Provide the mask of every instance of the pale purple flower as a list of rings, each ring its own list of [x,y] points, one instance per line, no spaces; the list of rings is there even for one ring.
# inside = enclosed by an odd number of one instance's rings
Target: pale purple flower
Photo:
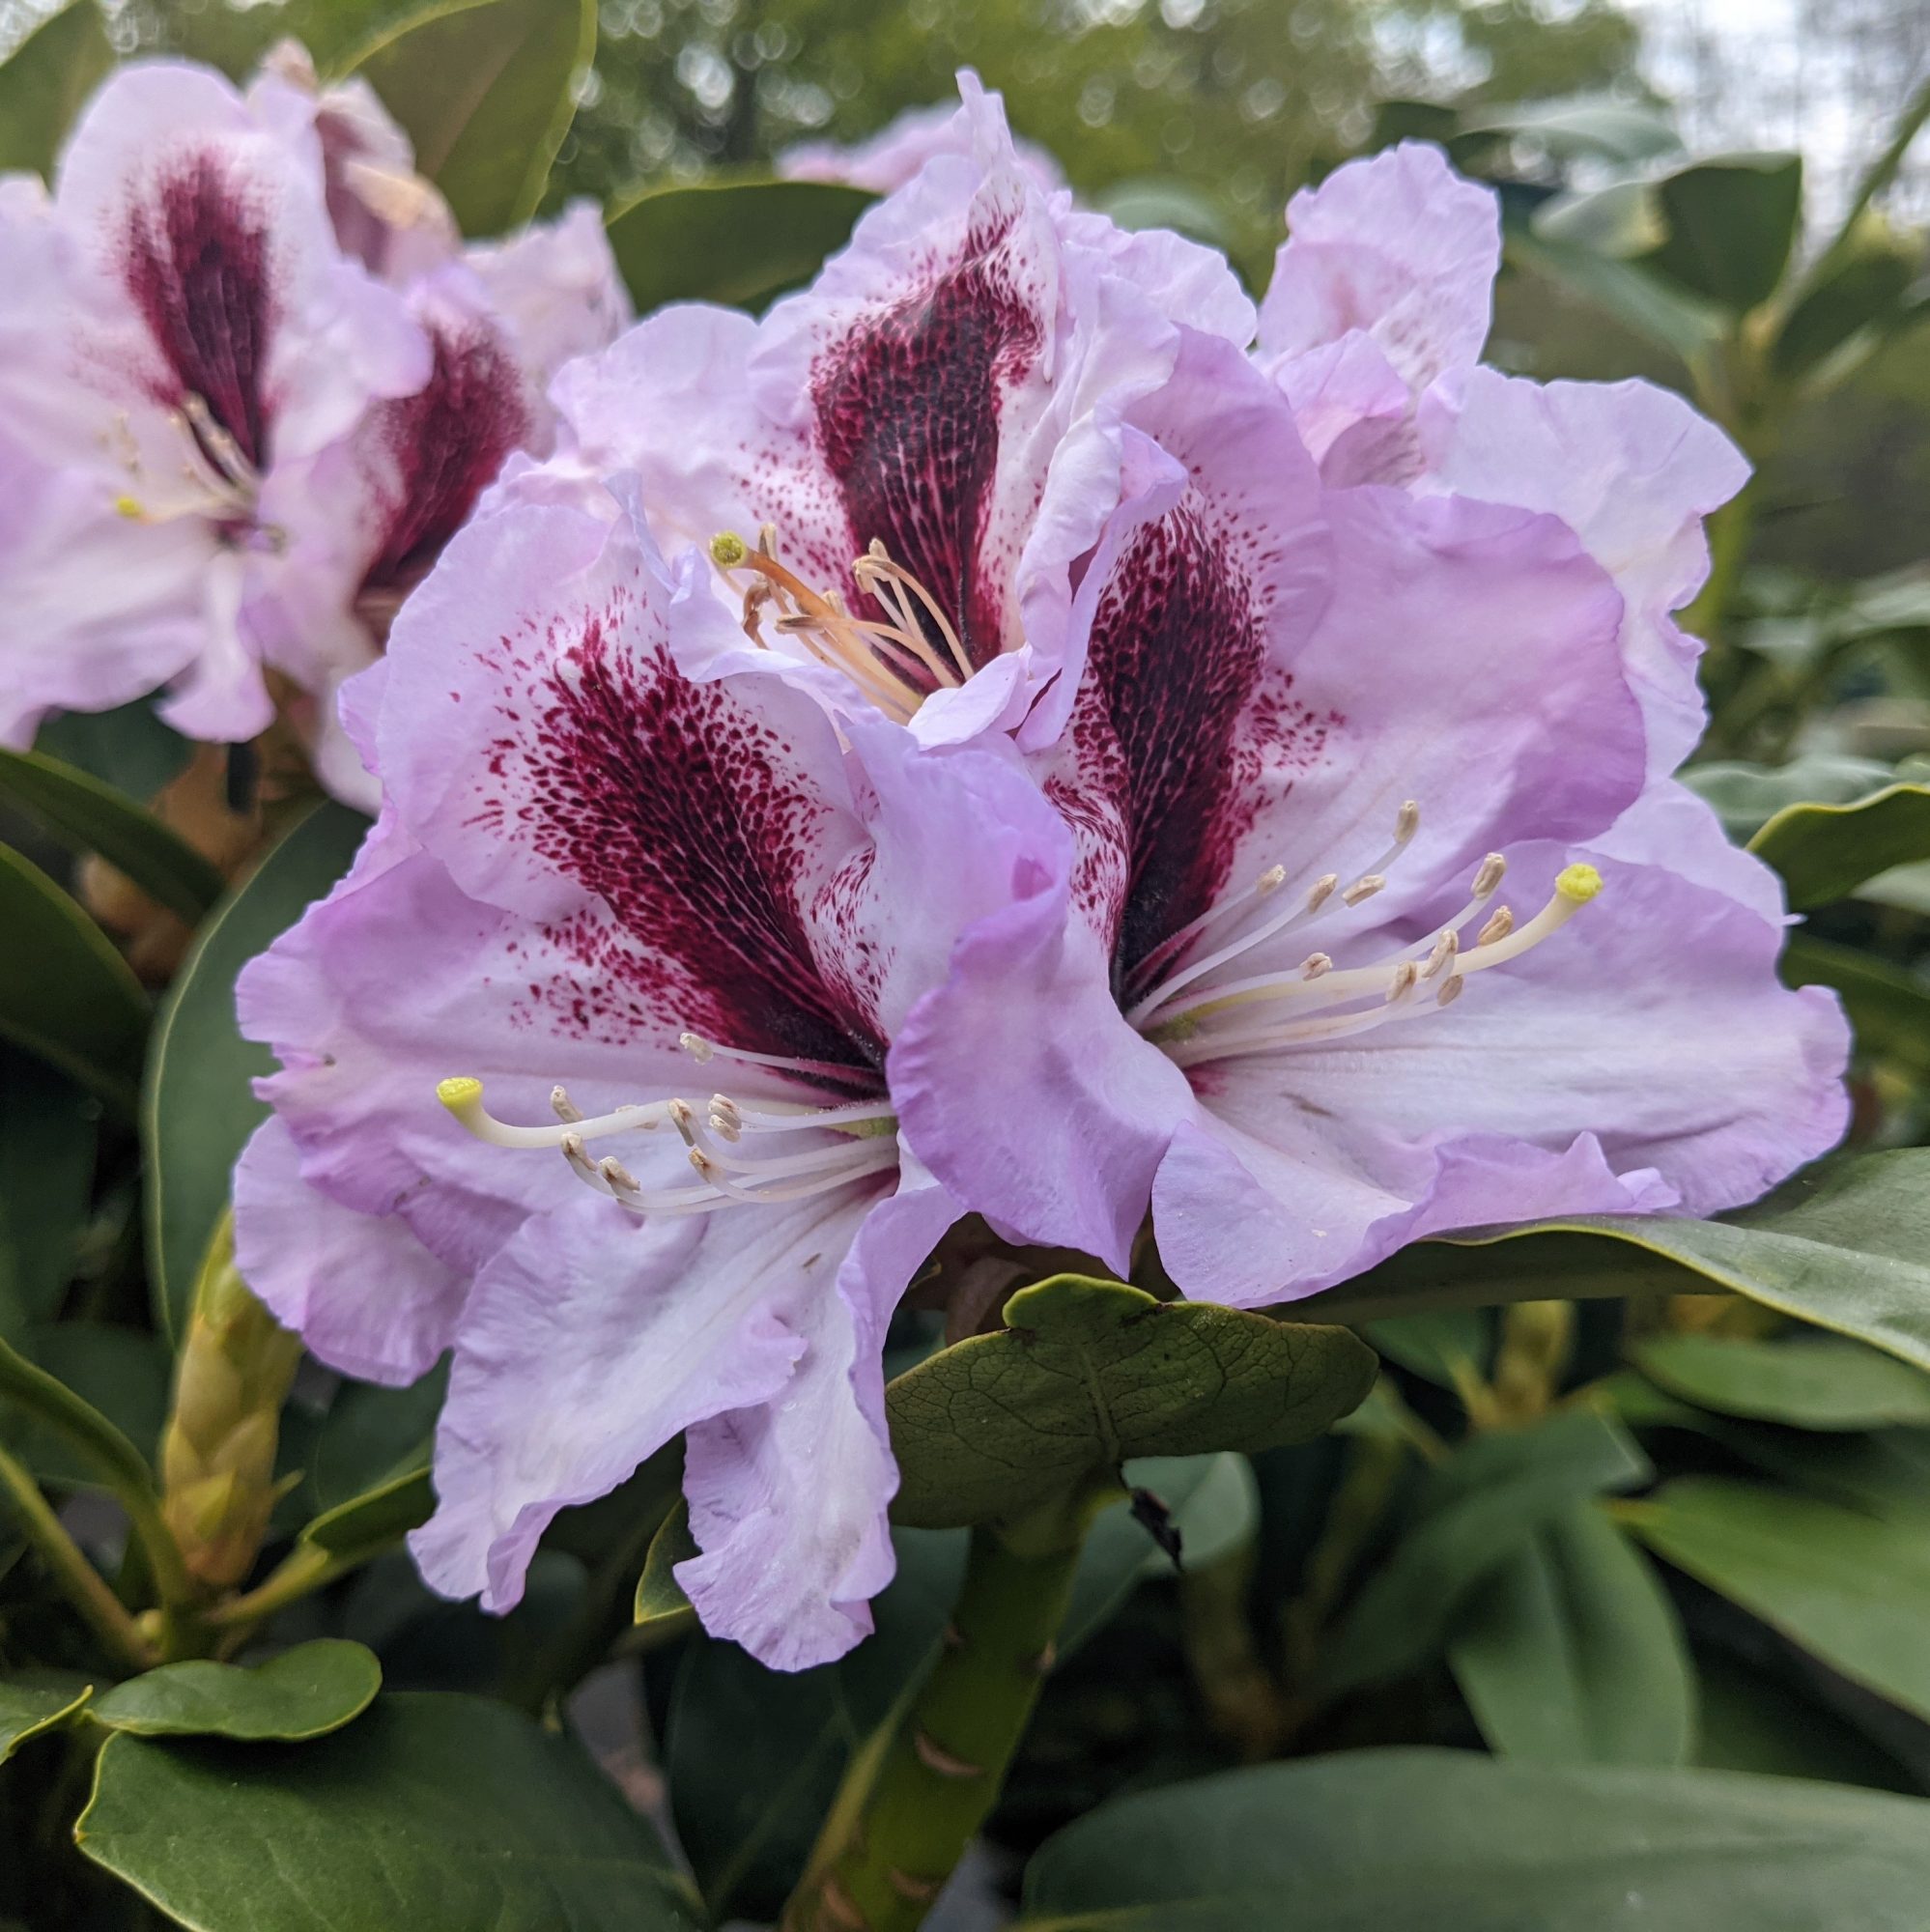
[[[817,138],[791,144],[776,156],[777,170],[784,178],[843,184],[886,195],[909,184],[935,156],[969,153],[969,139],[951,102],[907,108],[875,134],[851,144]],[[1048,193],[1064,188],[1064,174],[1050,153],[1034,143],[1015,139],[1011,146],[1015,161],[1037,188]]]
[[[1831,995],[1779,985],[1780,900],[1764,867],[1727,845],[1714,817],[1670,781],[1652,778],[1645,718],[1622,656],[1623,596],[1571,529],[1551,516],[1461,497],[1323,483],[1280,391],[1226,343],[1193,338],[1168,389],[1127,410],[1121,441],[1127,497],[1081,582],[1091,647],[1065,739],[1033,764],[1074,833],[1080,855],[1063,906],[1042,894],[960,946],[950,981],[922,1002],[893,1044],[891,1075],[907,1141],[951,1192],[1013,1238],[1079,1248],[1123,1269],[1149,1212],[1164,1264],[1186,1294],[1241,1306],[1279,1301],[1339,1282],[1424,1234],[1553,1213],[1720,1209],[1751,1199],[1835,1141],[1845,1122],[1846,1029]]]
[[[199,603],[199,635],[184,666],[174,648],[156,653],[151,686],[172,681],[164,712],[192,736],[239,738],[264,728],[272,711],[241,614],[252,578],[278,539],[260,515],[265,481],[278,466],[312,455],[348,431],[374,399],[407,394],[428,375],[428,344],[398,299],[340,254],[327,219],[317,156],[258,113],[218,73],[161,61],[122,69],[96,95],[62,156],[50,208],[0,210],[0,408],[16,441],[84,493],[91,510],[121,517],[127,535],[115,563],[128,603],[176,610],[184,596]],[[47,638],[0,659],[10,715],[31,717],[54,699],[32,679],[66,653],[88,655],[87,632]],[[116,648],[94,705],[127,696],[125,650]],[[69,700],[87,673],[70,664],[61,677]]]
[[[1256,357],[1291,401],[1301,436],[1330,483],[1394,482],[1427,494],[1450,493],[1561,516],[1613,578],[1625,600],[1622,645],[1649,724],[1651,769],[1671,772],[1699,739],[1705,715],[1694,668],[1701,646],[1672,620],[1708,574],[1700,521],[1742,488],[1748,467],[1729,440],[1675,394],[1643,382],[1540,384],[1477,366],[1491,321],[1491,285],[1501,258],[1499,208],[1492,190],[1456,176],[1437,148],[1412,142],[1344,167],[1289,204],[1289,236],[1261,309]]]
[[[965,73],[950,144],[904,187],[868,213],[809,289],[781,303],[760,323],[734,311],[693,305],[662,310],[605,353],[571,365],[553,390],[565,426],[557,464],[516,476],[517,495],[567,495],[574,479],[617,482],[667,546],[735,533],[718,588],[747,632],[713,668],[775,668],[838,704],[866,702],[934,745],[1014,728],[1047,742],[1060,726],[1082,642],[1072,622],[1073,564],[1092,548],[1118,497],[1118,464],[1094,413],[1159,385],[1170,369],[1184,323],[1246,336],[1254,313],[1222,258],[1174,236],[1128,236],[1040,192],[1019,164],[998,101]]]
[[[47,708],[97,709],[169,685],[169,718],[197,737],[245,738],[273,716],[264,668],[283,673],[284,708],[308,737],[322,780],[340,795],[372,808],[375,788],[335,724],[337,687],[375,657],[393,612],[514,450],[547,451],[553,434],[546,385],[565,360],[609,342],[629,314],[596,211],[586,204],[501,242],[465,246],[438,190],[414,174],[409,145],[364,82],[318,91],[304,55],[291,45],[240,96],[215,73],[166,62],[127,69],[105,86],[64,155],[53,205],[37,207],[20,191],[0,205],[0,257],[14,270],[0,298],[0,389],[20,444],[64,479],[60,503],[14,507],[0,540],[0,582],[36,622],[0,660],[0,727],[22,739]],[[109,576],[118,626],[98,621]]]
[[[349,724],[384,783],[384,815],[353,874],[242,978],[243,1028],[274,1044],[285,1068],[263,1085],[275,1108],[237,1173],[237,1252],[253,1288],[326,1362],[369,1378],[405,1381],[455,1350],[434,1469],[440,1506],[413,1546],[433,1585],[501,1609],[516,1602],[535,1543],[557,1509],[605,1493],[681,1430],[696,1557],[677,1573],[707,1626],[783,1668],[836,1657],[870,1628],[866,1602],[892,1574],[884,1510],[895,1485],[882,1409],[882,1332],[905,1284],[960,1209],[900,1146],[886,1056],[910,1009],[944,983],[960,939],[1063,883],[1071,850],[1062,825],[1013,760],[979,750],[923,753],[894,724],[855,717],[840,731],[813,698],[774,676],[685,677],[672,651],[705,651],[731,623],[695,552],[672,571],[632,525],[558,505],[488,512],[469,526],[400,617],[387,659],[347,693]]]

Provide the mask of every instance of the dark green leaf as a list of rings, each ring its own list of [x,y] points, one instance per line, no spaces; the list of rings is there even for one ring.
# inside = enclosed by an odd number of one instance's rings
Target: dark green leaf
[[[1836,991],[1856,1032],[1859,1049],[1869,1057],[1889,1060],[1918,1079],[1930,1080],[1930,983],[1871,954],[1799,931],[1787,942],[1782,964],[1783,978],[1792,985],[1823,985]]]
[[[338,1389],[318,1434],[309,1473],[310,1493],[317,1511],[331,1511],[401,1477],[429,1468],[434,1431],[446,1390],[447,1365],[442,1362],[415,1382],[400,1389],[347,1381]]]
[[[1550,100],[1478,107],[1460,116],[1461,129],[1466,133],[1492,133],[1530,139],[1556,156],[1593,156],[1624,163],[1643,161],[1679,150],[1682,142],[1667,118],[1657,110],[1598,94]]]
[[[1784,877],[1791,910],[1805,911],[1851,895],[1859,885],[1895,867],[1930,859],[1930,784],[1897,782],[1842,804],[1805,803],[1787,806],[1768,820],[1749,841],[1749,848]]]
[[[1234,230],[1224,204],[1196,184],[1171,177],[1149,176],[1125,179],[1110,184],[1095,199],[1098,210],[1125,230],[1169,229],[1224,252],[1234,245]]]
[[[597,21],[594,0],[441,0],[379,36],[350,63],[350,71],[368,80],[412,142],[417,168],[438,184],[467,237],[494,236],[530,218],[541,201],[553,160],[575,116],[574,79],[594,58]]]
[[[634,1599],[633,1621],[639,1626],[659,1625],[673,1621],[687,1624],[693,1613],[691,1603],[673,1574],[675,1566],[701,1554],[690,1529],[687,1504],[680,1499],[671,1509],[650,1543]]]
[[[1740,315],[1757,306],[1774,293],[1790,261],[1801,213],[1803,169],[1800,155],[1776,153],[1730,156],[1702,161],[1660,181],[1656,190],[1669,236],[1649,260],[1684,288]]]
[[[100,1757],[94,1796],[75,1830],[82,1852],[196,1932],[268,1932],[268,1928],[412,1928],[412,1932],[471,1932],[483,1927],[549,1932],[691,1932],[697,1922],[651,1831],[568,1739],[548,1735],[508,1707],[462,1695],[407,1694],[383,1697],[347,1728],[298,1748],[220,1742],[164,1743],[122,1734],[109,1739]]]
[[[147,1457],[156,1448],[167,1407],[171,1360],[153,1335],[133,1329],[75,1321],[37,1326],[28,1336],[25,1349],[34,1362],[105,1419]],[[71,1442],[43,1425],[23,1435],[21,1457],[42,1480],[66,1485],[95,1486],[105,1480],[99,1464],[84,1457]]]
[[[89,1706],[90,1719],[109,1729],[146,1736],[211,1736],[245,1742],[302,1742],[335,1731],[367,1710],[381,1687],[381,1667],[374,1654],[357,1643],[328,1637],[302,1644],[251,1668],[197,1660],[163,1665],[112,1688]]]
[[[0,1037],[25,1049],[75,1079],[125,1115],[133,1112],[136,1075],[151,1015],[149,1001],[128,965],[90,918],[38,867],[11,848],[0,846]]]
[[[1293,1932],[1920,1932],[1930,1873],[1930,1805],[1886,1794],[1711,1772],[1515,1764],[1454,1751],[1391,1749],[1356,1752],[1235,1772],[1116,1799],[1048,1841],[1028,1869],[1020,1932],[1242,1932],[1291,1925]]]
[[[84,1460],[79,1465],[120,1493],[152,1492],[153,1475],[146,1457],[115,1423],[59,1378],[0,1341],[0,1416],[26,1417],[56,1430],[65,1448],[78,1451]]]
[[[139,700],[100,713],[61,713],[42,724],[33,748],[119,789],[136,800],[150,800],[184,769],[191,752],[190,743],[162,723],[148,700]]]
[[[367,828],[366,819],[343,807],[328,803],[303,817],[216,908],[178,975],[154,1033],[143,1090],[142,1127],[148,1161],[146,1188],[149,1268],[157,1320],[171,1337],[183,1332],[193,1281],[229,1196],[233,1164],[268,1109],[254,1097],[249,1082],[274,1068],[270,1050],[240,1037],[235,1013],[235,983],[242,967],[286,929],[345,872]]]
[[[1687,1333],[1655,1337],[1634,1352],[1645,1374],[1670,1393],[1722,1413],[1816,1430],[1860,1431],[1891,1424],[1930,1424],[1930,1378],[1889,1355],[1835,1338],[1797,1337],[1769,1342]]]
[[[1786,810],[1815,805],[1851,806],[1893,783],[1895,768],[1873,759],[1830,753],[1812,753],[1781,766],[1770,767],[1740,761],[1716,761],[1691,767],[1683,776],[1683,781],[1716,810],[1731,839],[1747,844],[1771,820]]]
[[[1324,1688],[1339,1692],[1405,1674],[1441,1653],[1460,1609],[1485,1578],[1525,1548],[1535,1532],[1597,1494],[1635,1486],[1651,1473],[1645,1457],[1616,1422],[1593,1407],[1575,1406],[1556,1412],[1528,1429],[1474,1436],[1430,1473],[1418,1500],[1418,1518],[1369,1577],[1320,1662]]]
[[[1700,1659],[1697,1764],[1705,1769],[1766,1774],[1915,1793],[1917,1788],[1895,1760],[1834,1713],[1802,1697],[1777,1681],[1717,1652]]]
[[[1461,1306],[1543,1298],[1556,1280],[1570,1297],[1696,1292],[1712,1285],[1729,1289],[1812,1324],[1858,1338],[1930,1371],[1930,1150],[1911,1149],[1832,1158],[1802,1172],[1759,1204],[1712,1221],[1635,1216],[1551,1221],[1417,1243],[1346,1286],[1297,1305],[1296,1312],[1324,1321],[1354,1321],[1419,1306]]]
[[[8,1098],[0,1110],[0,1338],[18,1346],[29,1325],[55,1314],[71,1278],[86,1219],[95,1164],[98,1106],[76,1085],[33,1056],[0,1043],[0,1085]]]
[[[1667,227],[1655,185],[1644,181],[1623,181],[1591,191],[1561,194],[1543,204],[1532,217],[1532,231],[1538,242],[1575,248],[1621,262],[1651,252],[1666,240]]]
[[[1674,1480],[1654,1497],[1627,1507],[1627,1520],[1658,1553],[1789,1636],[1844,1674],[1922,1717],[1930,1717],[1930,1648],[1922,1635],[1930,1624],[1930,1547],[1919,1524],[1887,1521],[1785,1491],[1720,1477]]]
[[[0,799],[23,810],[72,849],[99,854],[155,900],[191,923],[198,922],[223,892],[223,881],[217,869],[157,818],[116,786],[43,753],[0,751]]]
[[[301,1540],[345,1562],[358,1561],[395,1543],[433,1515],[435,1496],[427,1466],[393,1477],[368,1492],[316,1517],[301,1531]]]
[[[59,147],[85,100],[114,63],[97,0],[71,0],[36,28],[0,67],[0,172],[30,171],[50,178]]]
[[[781,294],[809,280],[827,257],[844,245],[858,218],[876,197],[845,185],[801,181],[756,181],[691,185],[650,189],[612,210],[609,217],[609,240],[636,307],[642,314],[669,301],[704,300],[758,309]]]
[[[1694,1729],[1693,1676],[1679,1622],[1649,1564],[1596,1506],[1580,1504],[1552,1519],[1473,1590],[1457,1615],[1446,1655],[1485,1738],[1499,1754],[1541,1762],[1669,1766],[1685,1762]]]
[[[1517,231],[1509,234],[1510,254],[1523,265],[1594,304],[1613,320],[1689,365],[1697,361],[1714,344],[1721,331],[1718,313],[1650,273],[1638,264],[1621,262],[1581,246]]]
[[[1786,380],[1806,374],[1862,330],[1880,327],[1895,318],[1904,297],[1916,277],[1917,265],[1911,256],[1892,246],[1875,245],[1846,255],[1820,283],[1806,291],[1785,319],[1771,348],[1771,367]]]
[[[894,1519],[925,1527],[993,1520],[1068,1493],[1129,1457],[1257,1449],[1309,1439],[1360,1403],[1378,1367],[1371,1350],[1348,1332],[1274,1321],[1265,1317],[1196,1303],[1163,1303],[1121,1284],[1066,1275],[1022,1290],[1005,1307],[1006,1329],[943,1350],[888,1385],[887,1406],[901,1479]]]
[[[1472,1309],[1442,1309],[1366,1323],[1367,1338],[1380,1353],[1405,1368],[1443,1387],[1458,1388],[1479,1379],[1489,1346],[1487,1321],[1480,1311]]]
[[[83,1683],[26,1680],[0,1680],[0,1764],[4,1764],[24,1745],[34,1738],[74,1722],[80,1716],[92,1695],[92,1688]]]

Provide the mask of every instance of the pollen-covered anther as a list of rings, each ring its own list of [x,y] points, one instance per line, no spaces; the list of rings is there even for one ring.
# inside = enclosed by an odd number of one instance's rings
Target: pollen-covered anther
[[[1355,906],[1383,890],[1387,882],[1384,875],[1371,872],[1357,880],[1341,895],[1344,902],[1350,907]]]
[[[1403,961],[1396,970],[1390,981],[1385,998],[1389,1006],[1400,1000],[1412,991],[1419,978],[1419,969],[1412,960]]]
[[[1322,952],[1317,952],[1308,956],[1301,966],[1301,978],[1306,980],[1313,980],[1331,971],[1333,967],[1333,961],[1330,955]]]
[[[713,1057],[715,1050],[710,1042],[695,1033],[686,1031],[679,1035],[679,1046],[699,1065],[707,1064]]]
[[[1452,1004],[1461,994],[1464,986],[1464,978],[1459,974],[1454,974],[1443,981],[1436,995],[1436,1003],[1438,1007],[1444,1008]]]
[[[572,1124],[580,1122],[584,1119],[582,1112],[574,1104],[563,1086],[559,1084],[551,1089],[550,1103],[558,1120]]]
[[[1417,801],[1407,800],[1402,805],[1397,814],[1395,840],[1404,845],[1411,840],[1418,829],[1420,821],[1420,807]]]
[[[1339,874],[1327,872],[1317,879],[1307,894],[1306,910],[1311,913],[1319,910],[1340,886]]]
[[[1506,937],[1512,930],[1515,923],[1512,908],[1505,904],[1496,908],[1477,934],[1477,946],[1487,946]]]
[[[1484,860],[1475,876],[1471,889],[1471,896],[1484,901],[1497,890],[1506,872],[1507,861],[1500,853],[1490,853]]]
[[[1254,887],[1254,896],[1259,897],[1267,896],[1285,883],[1286,869],[1284,866],[1276,865],[1261,874]]]
[[[1440,932],[1420,976],[1427,980],[1434,979],[1453,962],[1459,952],[1459,934],[1452,926]]]

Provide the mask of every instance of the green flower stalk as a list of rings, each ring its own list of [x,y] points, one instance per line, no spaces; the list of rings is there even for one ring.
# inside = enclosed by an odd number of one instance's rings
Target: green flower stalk
[[[263,1544],[277,1495],[273,1473],[280,1415],[301,1350],[298,1338],[280,1327],[245,1286],[234,1265],[232,1224],[225,1216],[204,1261],[178,1366],[173,1406],[161,1442],[162,1509],[190,1576],[213,1596],[244,1580]]]

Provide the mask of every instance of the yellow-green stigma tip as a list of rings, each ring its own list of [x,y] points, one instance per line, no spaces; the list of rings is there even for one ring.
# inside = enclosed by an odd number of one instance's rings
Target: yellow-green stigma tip
[[[113,507],[118,515],[128,520],[140,520],[145,514],[139,499],[128,495],[121,495],[115,498]]]
[[[1578,904],[1585,904],[1599,895],[1604,883],[1601,874],[1594,867],[1584,864],[1575,864],[1565,868],[1555,880],[1555,890],[1564,898]]]
[[[480,1102],[483,1090],[482,1081],[468,1076],[458,1076],[444,1079],[438,1083],[437,1094],[440,1101],[452,1111],[458,1111]]]
[[[734,532],[724,531],[713,536],[710,546],[710,554],[714,562],[721,568],[729,569],[742,565],[749,554],[748,548],[743,539]]]

